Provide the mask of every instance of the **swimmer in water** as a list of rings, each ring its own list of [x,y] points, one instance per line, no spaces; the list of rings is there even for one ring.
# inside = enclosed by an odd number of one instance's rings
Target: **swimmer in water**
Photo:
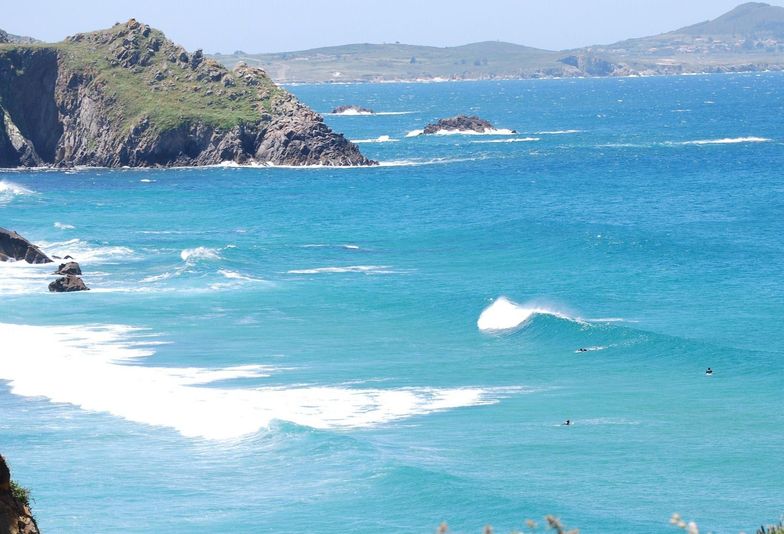
[[[578,347],[577,352],[588,352],[588,349],[586,348],[579,348]]]
[[[572,424],[571,420],[569,419],[567,419],[563,424],[563,426],[571,426]]]
[[[713,370],[709,367],[706,371],[705,374],[709,376],[713,374]]]

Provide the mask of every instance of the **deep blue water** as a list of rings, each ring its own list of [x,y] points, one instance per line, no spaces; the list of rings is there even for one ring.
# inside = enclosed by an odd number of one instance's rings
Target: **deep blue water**
[[[160,170],[11,171],[0,174],[0,226],[14,228],[50,253],[79,259],[91,293],[48,294],[51,266],[0,265],[0,450],[11,462],[15,477],[32,489],[39,523],[46,532],[432,532],[442,520],[456,532],[478,532],[488,522],[504,533],[551,513],[585,533],[670,532],[669,515],[678,511],[707,531],[734,533],[776,520],[784,511],[784,388],[784,75],[768,74],[627,79],[291,87],[303,101],[322,113],[340,104],[357,104],[396,114],[352,117],[326,116],[328,124],[355,140],[391,139],[359,145],[383,166],[364,169],[223,168]],[[405,137],[435,118],[474,112],[517,135]]]

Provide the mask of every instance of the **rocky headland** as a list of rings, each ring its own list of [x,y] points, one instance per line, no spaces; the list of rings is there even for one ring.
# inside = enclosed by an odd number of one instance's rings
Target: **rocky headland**
[[[0,534],[39,534],[39,529],[29,507],[27,491],[14,484],[11,479],[10,470],[3,456],[0,454]]]
[[[423,133],[427,135],[432,134],[438,134],[442,132],[461,132],[484,133],[491,133],[499,130],[488,121],[477,116],[472,116],[460,115],[455,117],[445,118],[429,124],[424,128]],[[504,133],[517,133],[513,130],[504,130]]]
[[[239,164],[314,165],[341,166],[374,164],[343,136],[332,131],[319,116],[269,79],[263,70],[239,63],[230,71],[198,50],[191,53],[170,41],[159,31],[132,19],[106,30],[75,35],[58,44],[0,44],[0,167],[137,166],[141,167],[210,165],[231,162]]]

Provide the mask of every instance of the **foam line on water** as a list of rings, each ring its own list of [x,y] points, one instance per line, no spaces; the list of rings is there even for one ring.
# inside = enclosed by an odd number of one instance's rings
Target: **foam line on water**
[[[537,137],[526,137],[524,138],[500,139],[486,140],[472,141],[476,144],[499,143],[505,143],[528,142],[535,142],[541,139]]]
[[[501,392],[475,387],[453,388],[356,389],[338,386],[313,386],[228,388],[215,386],[214,382],[242,378],[262,379],[279,370],[261,365],[247,365],[213,369],[194,367],[175,368],[143,365],[145,359],[153,355],[154,338],[137,329],[122,325],[52,326],[34,326],[0,323],[0,336],[5,347],[0,362],[0,380],[8,381],[13,394],[28,397],[43,397],[53,402],[70,404],[89,411],[108,413],[133,422],[175,429],[185,436],[219,440],[237,438],[263,430],[275,419],[320,429],[346,429],[372,426],[437,411],[497,402]]]
[[[108,245],[98,245],[86,242],[79,239],[71,239],[66,241],[54,242],[42,242],[38,243],[41,249],[45,251],[49,256],[58,256],[62,258],[68,255],[72,256],[76,261],[95,263],[108,262],[120,259],[127,259],[134,256],[134,250],[128,247]]]
[[[356,144],[379,143],[396,142],[400,140],[392,138],[388,135],[382,135],[376,138],[351,140]]]
[[[389,266],[363,265],[355,265],[353,266],[338,266],[322,267],[306,269],[298,269],[286,271],[289,274],[316,274],[353,273],[376,274],[391,274],[395,272],[391,270]]]
[[[678,142],[673,142],[668,144],[683,145],[715,145],[730,144],[753,143],[761,143],[770,142],[772,139],[761,137],[750,136],[748,137],[724,138],[718,139],[708,139],[688,141]]]
[[[567,314],[550,307],[528,304],[519,304],[509,300],[506,296],[501,296],[483,310],[477,321],[477,327],[484,332],[503,332],[518,329],[536,315],[548,315],[567,320],[581,322],[580,319],[572,317]]]

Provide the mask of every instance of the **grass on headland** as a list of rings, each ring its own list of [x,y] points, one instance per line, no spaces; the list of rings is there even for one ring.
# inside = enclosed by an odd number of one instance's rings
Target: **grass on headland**
[[[29,489],[18,484],[16,481],[12,480],[10,484],[12,495],[20,502],[26,506],[30,506],[31,497],[31,493]]]

